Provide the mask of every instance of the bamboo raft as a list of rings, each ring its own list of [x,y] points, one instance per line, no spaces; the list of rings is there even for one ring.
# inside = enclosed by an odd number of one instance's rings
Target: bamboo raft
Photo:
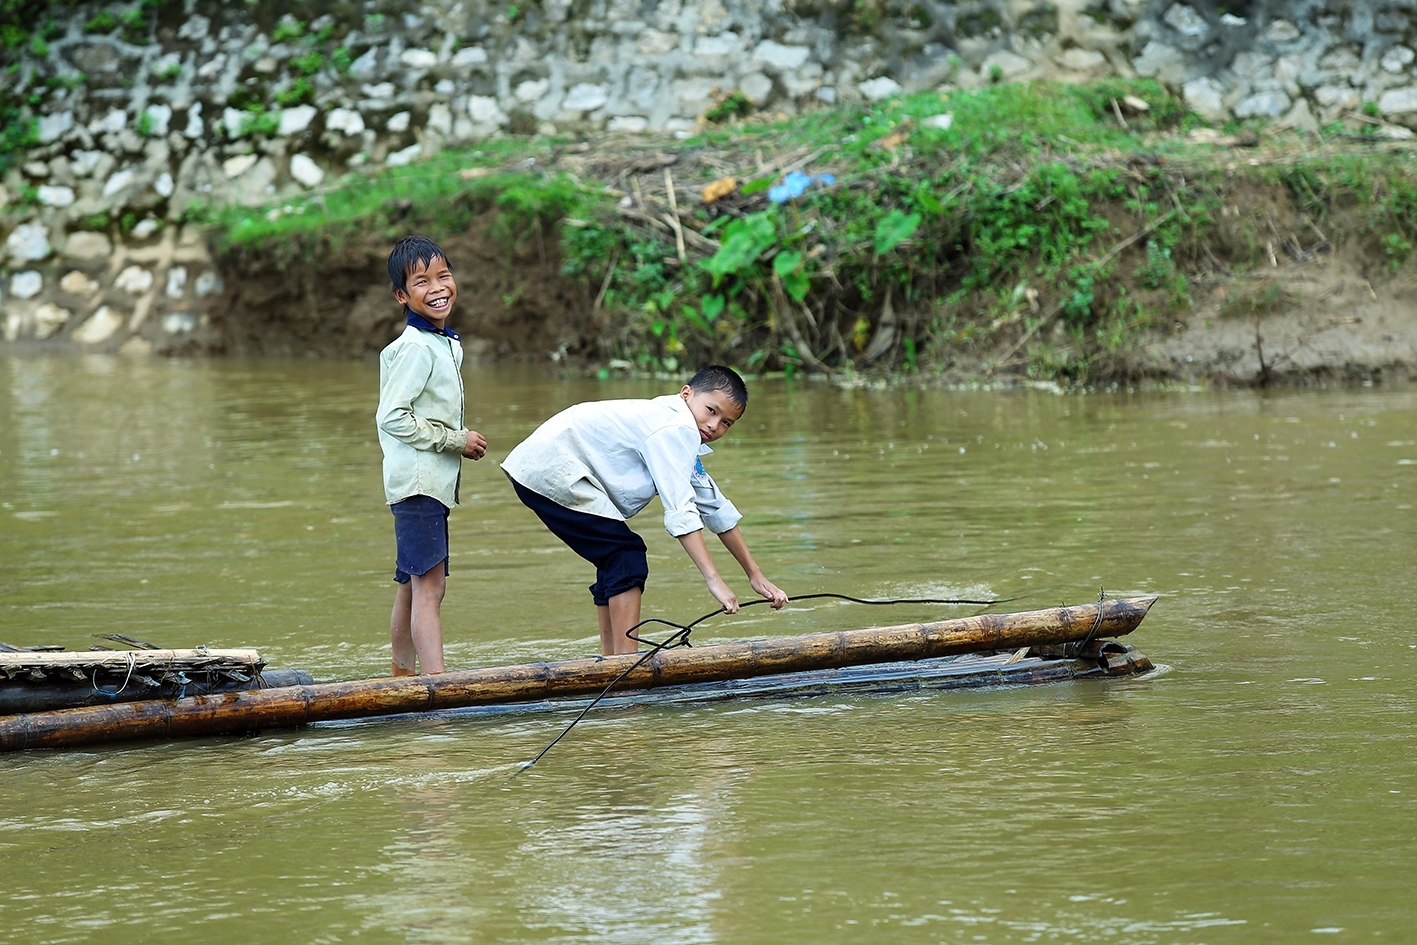
[[[833,691],[891,691],[870,686],[893,684],[900,688],[929,688],[928,681],[954,678],[965,685],[1044,681],[1090,675],[1133,675],[1151,669],[1151,663],[1133,648],[1110,640],[1135,630],[1157,598],[1140,597],[1013,614],[989,614],[941,621],[662,650],[647,658],[618,684],[615,701],[701,701],[706,698]],[[0,751],[66,747],[117,741],[237,733],[302,726],[313,723],[449,710],[522,711],[572,707],[602,692],[640,659],[635,654],[460,670],[437,675],[291,685],[0,716]],[[973,666],[948,659],[975,653]],[[917,664],[904,672],[887,664]]]

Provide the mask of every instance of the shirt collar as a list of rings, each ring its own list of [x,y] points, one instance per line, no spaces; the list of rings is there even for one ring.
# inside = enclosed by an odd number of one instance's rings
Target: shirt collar
[[[410,310],[407,313],[407,324],[424,331],[443,335],[455,341],[460,341],[460,336],[452,330],[445,327],[440,328],[422,316]]]

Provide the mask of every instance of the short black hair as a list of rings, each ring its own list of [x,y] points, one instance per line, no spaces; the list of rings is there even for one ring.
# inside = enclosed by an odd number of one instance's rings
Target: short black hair
[[[748,392],[745,383],[740,375],[729,367],[718,365],[709,365],[696,372],[688,382],[688,386],[697,393],[725,392],[738,407],[745,409],[748,403]]]
[[[395,290],[407,292],[407,277],[417,265],[431,266],[434,259],[441,258],[447,263],[451,272],[452,266],[445,252],[433,241],[423,236],[411,235],[399,241],[389,255],[387,262],[388,275]]]

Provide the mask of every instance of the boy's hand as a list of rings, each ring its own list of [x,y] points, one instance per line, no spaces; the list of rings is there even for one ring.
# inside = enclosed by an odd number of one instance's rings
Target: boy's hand
[[[475,431],[468,430],[466,434],[466,444],[462,455],[475,461],[481,459],[486,452],[487,444],[483,435]]]
[[[759,575],[750,579],[750,584],[755,592],[771,602],[770,607],[775,610],[781,609],[789,600],[788,595],[763,576]]]
[[[731,614],[736,613],[740,608],[737,598],[729,586],[716,574],[714,577],[707,580],[707,586],[713,596],[722,606],[724,613]]]

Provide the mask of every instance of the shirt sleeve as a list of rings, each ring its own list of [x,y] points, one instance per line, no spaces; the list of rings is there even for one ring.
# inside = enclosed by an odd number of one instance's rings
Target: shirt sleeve
[[[466,448],[466,433],[452,429],[436,421],[416,415],[412,403],[425,388],[433,370],[433,353],[419,344],[405,344],[395,352],[380,392],[380,400],[376,418],[379,429],[415,449],[443,452],[450,449],[460,453]]]
[[[741,521],[742,516],[731,501],[720,491],[711,476],[704,469],[699,461],[691,478],[691,482],[695,495],[695,505],[704,524],[715,534],[720,534],[733,528]]]
[[[641,445],[639,452],[649,471],[664,509],[664,524],[668,533],[676,538],[702,529],[704,524],[699,512],[695,488],[691,481],[698,445],[697,429],[675,426],[665,427],[650,434]]]

